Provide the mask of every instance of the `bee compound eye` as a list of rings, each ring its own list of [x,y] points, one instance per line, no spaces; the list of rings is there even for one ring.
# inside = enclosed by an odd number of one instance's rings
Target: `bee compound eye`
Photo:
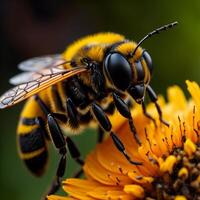
[[[109,80],[110,78],[115,87],[123,91],[127,89],[129,86],[131,82],[132,78],[132,72],[131,67],[129,63],[125,57],[122,54],[115,52],[107,55],[104,62],[104,68]]]
[[[146,51],[144,51],[142,56],[144,59],[146,63],[151,74],[152,74],[153,70],[153,66],[152,59],[148,52]]]
[[[139,61],[135,63],[135,67],[137,72],[137,81],[143,81],[145,76],[145,73],[143,69],[142,63]]]

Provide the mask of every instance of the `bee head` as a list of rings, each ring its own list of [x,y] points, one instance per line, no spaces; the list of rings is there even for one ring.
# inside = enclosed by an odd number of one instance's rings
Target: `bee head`
[[[145,50],[143,50],[140,58],[133,63],[132,66],[133,67],[132,69],[134,73],[133,74],[133,78],[132,82],[127,91],[133,97],[136,102],[140,104],[143,100],[145,95],[146,85],[148,85],[150,81],[153,70],[153,66],[151,57],[147,51]]]
[[[151,57],[147,51],[140,48],[141,49],[141,53],[139,57],[137,59],[133,59],[133,55],[125,55],[121,52],[119,52],[115,49],[109,52],[106,56],[104,60],[104,71],[109,80],[113,86],[117,89],[121,91],[126,91],[134,98],[137,103],[141,103],[143,99],[145,94],[146,86],[149,82],[152,74],[153,68],[152,61]]]
[[[128,61],[129,58],[133,58],[141,44],[147,39],[154,35],[166,30],[167,30],[177,25],[177,22],[176,22],[171,23],[158,28],[149,33],[139,41],[137,45],[134,49],[129,55],[128,58],[126,57],[121,53],[117,51],[111,51],[114,49],[124,41],[114,44],[111,50],[106,56],[104,60],[104,71],[109,80],[114,86],[117,89],[123,91],[128,91],[131,95],[136,101],[136,102],[140,103],[144,97],[146,88],[146,85],[149,84],[149,83],[153,69],[152,61],[151,57],[147,51],[143,50],[141,55],[139,59],[136,60],[132,63]]]

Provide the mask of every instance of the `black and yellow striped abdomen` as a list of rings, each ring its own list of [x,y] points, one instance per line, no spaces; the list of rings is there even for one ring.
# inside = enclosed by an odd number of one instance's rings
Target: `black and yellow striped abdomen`
[[[18,150],[20,158],[23,160],[28,168],[34,175],[39,176],[43,174],[47,162],[48,156],[47,142],[46,129],[39,126],[38,121],[36,121],[40,119],[44,121],[45,121],[45,117],[44,114],[39,106],[36,102],[33,96],[27,100],[27,101],[22,111],[17,131],[17,136]],[[47,99],[44,91],[40,95],[41,98],[46,101]]]

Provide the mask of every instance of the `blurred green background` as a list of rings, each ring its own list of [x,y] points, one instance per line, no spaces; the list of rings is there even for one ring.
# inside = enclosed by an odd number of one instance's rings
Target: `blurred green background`
[[[174,29],[151,38],[142,45],[152,56],[155,67],[152,85],[158,93],[165,93],[167,86],[175,84],[181,85],[185,89],[185,80],[190,79],[199,82],[200,76],[200,1],[196,0],[190,1],[139,1],[133,0],[125,1],[91,1],[87,0],[83,1],[43,0],[38,1],[30,0],[1,0],[0,7],[0,81],[0,92],[2,93],[9,88],[8,79],[18,72],[17,63],[30,57],[59,52],[63,51],[65,47],[79,37],[96,32],[111,31],[123,34],[128,38],[138,41],[146,34],[155,28],[173,21],[178,21],[179,25]],[[19,116],[23,103],[10,109],[1,111],[0,114],[0,178],[0,193],[1,199],[8,200],[12,199],[19,200],[33,200],[40,199],[41,194],[45,191],[52,178],[55,173],[58,157],[54,149],[50,147],[50,157],[49,168],[45,176],[40,179],[33,177],[28,171],[18,157],[16,147],[15,131]],[[95,144],[96,134],[91,131],[87,131],[74,139],[85,156]],[[73,170],[79,167],[74,162],[69,159],[66,176],[70,176]]]

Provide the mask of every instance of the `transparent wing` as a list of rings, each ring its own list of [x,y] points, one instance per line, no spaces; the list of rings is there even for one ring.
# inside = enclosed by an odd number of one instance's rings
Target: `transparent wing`
[[[23,71],[29,71],[33,72],[38,71],[44,68],[47,68],[53,66],[57,63],[59,62],[63,62],[65,61],[61,56],[60,54],[56,54],[52,55],[48,55],[39,57],[32,58],[24,61],[18,64],[18,68]]]
[[[32,75],[33,77],[33,73],[31,72],[25,72],[18,74],[9,79],[9,83],[13,85],[17,85],[27,82],[28,80],[32,80],[33,79]]]
[[[44,68],[34,72],[23,72],[14,76],[13,77],[9,79],[9,83],[13,85],[17,85],[28,82],[33,81],[37,79],[42,75],[45,75],[53,73],[53,74],[57,73],[61,73],[66,71],[66,69],[64,69],[62,65],[58,64],[54,65],[56,66],[52,66],[48,68]]]
[[[47,57],[39,57],[35,58],[25,61],[22,63],[23,69],[26,71],[19,74],[18,74],[9,79],[9,83],[13,85],[17,85],[31,81],[37,79],[39,73],[39,76],[41,72],[48,72],[52,67],[54,70],[55,71],[62,72],[63,69],[64,71],[67,70],[63,68],[64,64],[69,63],[71,62],[69,61],[65,61],[62,57],[62,59],[57,57],[57,60],[55,55],[55,59],[52,58],[54,57],[45,56]],[[46,62],[46,64],[45,65],[45,60],[50,60]]]
[[[40,71],[32,74],[35,77],[31,79],[33,80],[28,81],[25,83],[20,84],[9,90],[1,96],[0,97],[0,109],[2,109],[13,105],[18,103],[18,102],[22,101],[31,96],[47,88],[52,85],[57,83],[65,79],[67,79],[73,76],[81,73],[88,70],[84,67],[76,67],[78,68],[73,68],[68,70],[56,68],[47,68]]]

